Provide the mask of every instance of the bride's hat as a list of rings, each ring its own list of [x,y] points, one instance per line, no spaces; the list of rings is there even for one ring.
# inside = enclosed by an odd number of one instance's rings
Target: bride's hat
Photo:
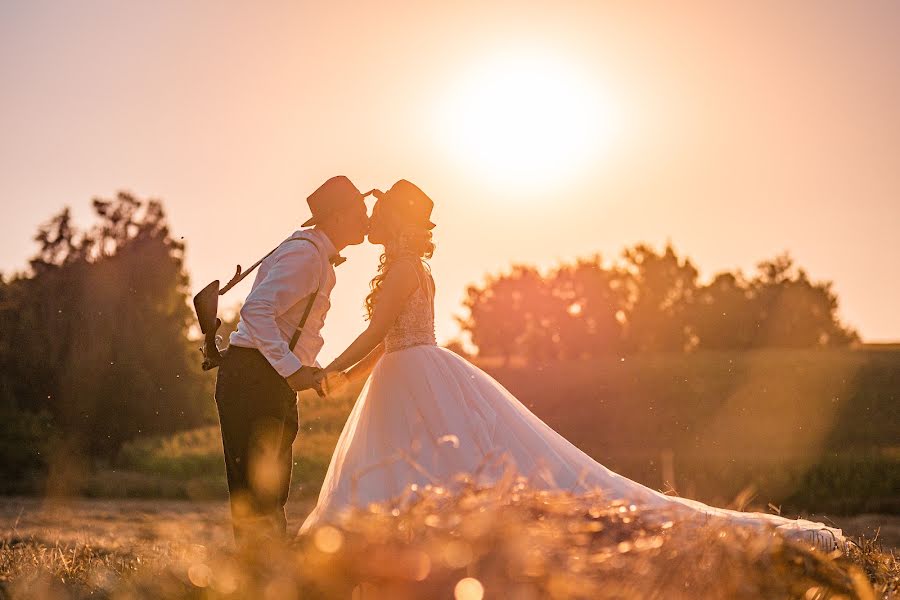
[[[373,189],[373,194],[390,211],[400,215],[410,222],[423,225],[426,229],[432,229],[436,226],[430,219],[434,203],[419,187],[405,179],[400,179],[386,192],[381,192]]]

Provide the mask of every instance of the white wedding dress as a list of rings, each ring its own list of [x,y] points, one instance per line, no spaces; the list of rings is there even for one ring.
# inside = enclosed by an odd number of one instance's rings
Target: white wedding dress
[[[300,533],[335,518],[342,510],[398,498],[412,485],[438,484],[451,489],[459,474],[476,474],[480,483],[495,481],[510,465],[538,488],[587,492],[599,490],[611,500],[621,499],[650,509],[664,507],[702,523],[720,517],[739,524],[776,528],[788,537],[804,540],[825,550],[846,546],[841,530],[806,520],[792,520],[771,514],[742,512],[711,507],[693,500],[665,495],[606,469],[545,424],[493,378],[452,351],[436,346],[433,309],[434,282],[423,266],[419,265],[419,284],[385,339],[385,355],[379,360],[359,396],[341,434],[327,472],[317,505],[301,527]]]

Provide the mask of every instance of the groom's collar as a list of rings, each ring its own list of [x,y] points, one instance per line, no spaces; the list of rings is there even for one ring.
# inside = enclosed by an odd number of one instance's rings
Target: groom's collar
[[[313,228],[299,230],[297,234],[312,235],[320,242],[323,251],[327,254],[329,262],[334,268],[346,261],[346,258],[340,255],[328,235],[323,232]]]

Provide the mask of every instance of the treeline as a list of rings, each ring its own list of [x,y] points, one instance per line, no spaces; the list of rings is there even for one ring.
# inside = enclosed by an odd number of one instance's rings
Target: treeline
[[[598,256],[562,264],[544,274],[534,267],[518,265],[505,274],[490,276],[482,285],[469,286],[464,304],[469,314],[458,319],[461,328],[469,334],[481,357],[521,358],[536,362],[624,353],[692,351],[702,349],[812,348],[845,346],[859,339],[855,331],[843,325],[837,316],[838,301],[829,282],[815,282],[785,254],[759,263],[755,273],[747,277],[740,271],[718,273],[708,284],[700,284],[698,270],[689,259],[679,256],[670,243],[661,253],[643,243],[624,250],[619,260],[607,264]]]
[[[72,463],[114,462],[123,443],[141,435],[166,434],[215,421],[211,378],[200,373],[196,344],[188,339],[195,320],[189,305],[189,279],[184,267],[184,244],[171,235],[162,203],[120,192],[115,198],[93,200],[93,224],[79,230],[66,208],[39,228],[35,237],[38,248],[26,271],[0,278],[0,478],[8,484],[37,469],[73,469]],[[836,298],[828,283],[814,282],[785,255],[762,263],[751,278],[738,272],[718,274],[709,284],[699,284],[697,269],[668,246],[661,254],[643,244],[625,250],[620,261],[606,265],[599,256],[561,265],[547,273],[522,265],[468,289],[465,305],[470,314],[459,322],[484,357],[523,357],[535,362],[619,353],[774,347],[844,346],[856,339],[856,334],[838,322]]]
[[[78,458],[114,457],[122,443],[140,434],[167,433],[212,420],[209,378],[201,378],[195,351],[186,338],[194,317],[189,307],[188,277],[183,267],[184,244],[172,238],[161,203],[120,192],[113,200],[93,200],[94,224],[83,231],[73,225],[69,209],[65,209],[39,228],[35,240],[39,247],[26,272],[0,279],[0,451],[5,477],[15,477],[53,462],[66,463]]]

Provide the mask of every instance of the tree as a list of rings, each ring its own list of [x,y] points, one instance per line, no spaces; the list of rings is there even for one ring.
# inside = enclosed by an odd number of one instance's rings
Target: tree
[[[838,300],[832,289],[832,282],[812,282],[803,268],[797,268],[789,254],[784,253],[770,260],[760,262],[757,267],[758,274],[750,283],[752,312],[756,315],[759,324],[753,345],[757,347],[779,347],[802,348],[828,346],[845,346],[859,339],[858,333],[843,325],[837,316]]]
[[[188,305],[188,278],[183,268],[184,244],[172,238],[161,202],[143,201],[123,191],[111,200],[93,200],[96,223],[84,232],[73,227],[68,208],[40,228],[35,238],[39,245],[29,273],[17,275],[4,289],[4,296],[11,299],[0,308],[0,320],[5,326],[1,347],[13,344],[17,351],[0,354],[0,371],[5,375],[4,394],[20,409],[35,413],[47,410],[69,446],[96,456],[113,456],[123,442],[143,433],[164,433],[198,425],[212,418],[209,382],[201,376],[195,350],[187,341],[187,332],[194,320]]]
[[[623,329],[627,292],[624,272],[615,267],[605,268],[599,255],[586,259],[579,259],[573,264],[562,264],[548,276],[549,284],[555,295],[562,299],[564,311],[558,313],[559,322],[556,326],[558,334],[559,358],[579,358],[620,352],[623,345]]]
[[[759,323],[759,316],[753,308],[753,294],[749,284],[740,271],[735,273],[725,272],[717,274],[709,284],[698,288],[695,292],[689,319],[691,332],[696,346],[703,349],[746,349],[752,347],[756,340]]]
[[[656,351],[682,351],[692,344],[690,332],[688,307],[693,300],[697,287],[698,272],[689,259],[680,259],[671,244],[667,244],[661,255],[647,245],[639,244],[623,251],[624,269],[627,274],[626,285],[628,290],[626,344],[630,350],[639,352]]]
[[[543,280],[537,270],[531,267],[513,266],[510,273],[488,278],[483,287],[470,286],[463,304],[469,313],[467,317],[457,319],[463,330],[469,333],[474,344],[486,355],[500,357],[507,360],[521,351],[524,337],[536,328],[531,322],[535,315],[535,308],[528,304],[535,295],[540,295],[533,288],[543,286]]]
[[[677,352],[695,349],[744,349],[766,347],[793,347],[844,346],[858,339],[857,333],[841,324],[837,314],[838,302],[829,282],[811,282],[803,269],[798,269],[787,254],[759,263],[756,276],[748,280],[740,271],[719,273],[707,285],[698,284],[698,271],[689,259],[680,257],[670,243],[660,253],[644,243],[623,250],[621,263],[604,266],[599,256],[560,265],[543,275],[533,267],[518,265],[500,276],[489,276],[483,286],[470,286],[464,305],[470,314],[458,322],[469,335],[481,356],[522,357],[532,362],[587,357],[620,352]]]
[[[480,355],[500,357],[506,360],[514,356],[536,363],[565,358],[577,358],[619,351],[622,339],[623,302],[626,294],[622,271],[604,268],[599,255],[570,265],[561,265],[544,276],[534,267],[514,266],[509,273],[488,278],[483,287],[470,286],[464,305],[468,310],[468,316],[458,320],[463,330],[469,334]]]

